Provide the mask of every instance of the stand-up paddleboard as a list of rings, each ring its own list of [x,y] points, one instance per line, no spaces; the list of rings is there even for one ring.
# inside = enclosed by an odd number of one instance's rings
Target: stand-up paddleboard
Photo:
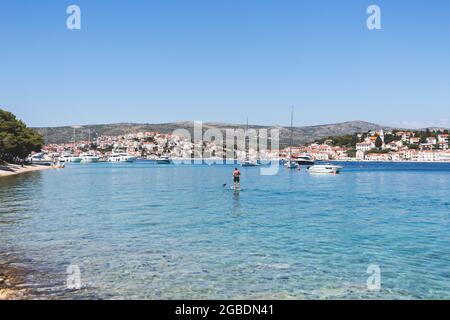
[[[237,191],[241,191],[244,190],[240,187],[237,187],[231,186],[230,189],[233,190]]]

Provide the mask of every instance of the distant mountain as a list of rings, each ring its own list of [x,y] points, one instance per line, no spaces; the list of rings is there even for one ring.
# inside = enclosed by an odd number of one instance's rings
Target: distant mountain
[[[193,122],[178,122],[174,123],[152,124],[119,123],[117,124],[87,125],[76,129],[76,141],[88,140],[90,134],[92,139],[102,135],[109,135],[114,136],[140,132],[152,132],[171,133],[177,129],[185,129],[193,133]],[[363,121],[351,121],[341,123],[299,127],[293,127],[293,139],[294,145],[299,145],[329,136],[337,136],[369,131],[387,127]],[[35,128],[44,136],[46,143],[65,143],[73,141],[74,130],[71,126],[61,127]],[[267,129],[278,128],[280,131],[280,146],[283,147],[287,146],[290,140],[290,127],[273,126],[249,125],[249,129]],[[212,122],[208,123],[203,123],[203,129],[216,128],[223,131],[226,129],[245,129],[245,125],[239,124],[215,123]]]

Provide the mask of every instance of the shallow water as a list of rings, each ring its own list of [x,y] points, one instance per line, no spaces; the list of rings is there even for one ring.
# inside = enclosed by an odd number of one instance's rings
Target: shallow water
[[[309,175],[304,171],[291,171],[281,168],[277,176],[261,176],[258,168],[242,168],[243,191],[237,193],[222,185],[231,182],[232,166],[202,166],[185,165],[161,166],[140,162],[133,164],[112,164],[70,165],[64,170],[51,170],[0,179],[0,250],[21,259],[22,263],[38,271],[27,280],[43,297],[82,298],[209,299],[244,298],[306,299],[319,298],[423,299],[427,298],[450,299],[450,164],[396,164],[344,163],[345,169],[340,175]],[[79,290],[66,290],[67,268],[70,264],[80,266],[83,289]],[[366,286],[368,266],[375,264],[381,268],[381,291],[369,291]]]

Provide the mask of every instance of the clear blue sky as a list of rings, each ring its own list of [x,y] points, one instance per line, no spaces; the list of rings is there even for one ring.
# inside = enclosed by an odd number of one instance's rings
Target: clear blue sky
[[[360,119],[388,125],[420,126],[425,125],[450,125],[450,1],[446,0],[326,0],[126,0],[52,0],[17,0],[0,2],[0,107],[11,111],[32,126],[46,126],[122,122],[147,122],[154,123],[187,120],[195,120],[243,123],[248,115],[252,124],[289,124],[291,104],[295,106],[295,125],[310,125]],[[71,4],[80,5],[82,12],[82,31],[66,30],[66,7]],[[382,11],[382,31],[369,31],[366,27],[366,9],[371,4],[378,4]]]

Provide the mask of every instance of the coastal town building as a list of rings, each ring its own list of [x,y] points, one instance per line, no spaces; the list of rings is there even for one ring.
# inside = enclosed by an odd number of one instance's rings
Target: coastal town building
[[[434,146],[434,144],[432,143],[428,143],[429,142],[425,143],[420,143],[419,145],[419,149],[422,150],[432,150]]]
[[[447,143],[448,145],[449,139],[449,134],[439,134],[437,137],[438,142],[441,143]]]
[[[401,141],[404,142],[409,143],[411,137],[414,137],[414,133],[409,131],[400,131],[396,133],[397,138],[398,137],[401,137]]]
[[[361,142],[356,144],[356,150],[364,152],[366,152],[371,150],[376,147],[374,142]]]
[[[448,147],[448,134],[434,134],[430,133],[425,137],[417,135],[413,132],[405,131],[393,132],[380,129],[369,133],[354,134],[360,140],[352,146],[345,146],[333,145],[333,139],[324,139],[322,143],[317,142],[299,146],[291,146],[281,150],[259,151],[249,148],[248,155],[251,160],[284,158],[290,155],[295,158],[306,156],[318,161],[418,161],[422,162],[441,161],[450,161],[450,151]],[[197,150],[203,150],[203,156],[210,158],[221,158],[225,155],[240,159],[245,159],[247,153],[242,150],[225,150],[223,144],[219,145],[213,142],[203,142],[201,146],[196,142],[189,141],[182,137],[174,135],[155,132],[139,132],[116,136],[99,136],[92,141],[81,141],[62,144],[52,144],[45,146],[43,150],[50,155],[58,156],[69,153],[77,156],[87,151],[101,158],[108,158],[116,150],[123,150],[132,156],[144,159],[156,159],[167,154],[174,158],[189,159],[195,156],[201,156]]]
[[[437,138],[435,137],[427,137],[426,140],[428,144],[435,145],[437,142]]]
[[[365,152],[361,150],[358,150],[356,153],[356,160],[360,161],[365,160]]]
[[[418,137],[411,137],[408,142],[411,144],[419,144],[421,139]]]

